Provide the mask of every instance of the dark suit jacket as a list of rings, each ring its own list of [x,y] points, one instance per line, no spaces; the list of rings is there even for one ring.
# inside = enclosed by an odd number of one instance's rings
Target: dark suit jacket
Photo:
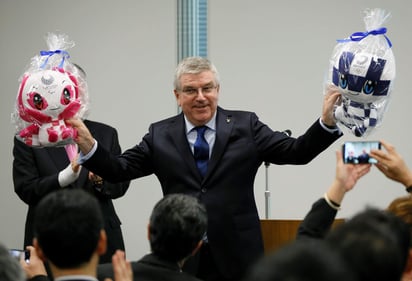
[[[28,210],[25,227],[24,246],[28,245],[32,245],[33,233],[33,222],[36,206],[41,199],[46,195],[61,188],[58,182],[58,173],[69,165],[69,160],[65,151],[64,147],[33,148],[14,138],[14,144],[13,153],[14,157],[13,166],[13,178],[15,191],[22,201],[28,205]],[[127,190],[130,182],[126,181],[116,184],[112,184],[106,181],[103,184],[101,191],[96,190],[88,179],[88,170],[84,167],[82,167],[78,180],[64,188],[83,188],[93,194],[99,201],[105,221],[105,228],[108,239],[108,247],[106,255],[102,256],[101,262],[110,262],[112,256],[116,249],[120,249],[124,250],[124,245],[123,238],[120,226],[121,222],[115,211],[112,200],[113,199],[123,196]],[[104,124],[86,120],[85,123],[95,138],[101,146],[115,154],[120,154],[121,150],[118,139],[117,131],[113,128]],[[103,178],[104,174],[98,174]]]
[[[364,153],[360,154],[357,158],[359,163],[369,163],[370,156],[368,155],[370,154]]]
[[[153,254],[149,254],[144,256],[144,257],[137,261],[131,262],[133,274],[133,279],[137,281],[195,281],[201,281],[193,276],[181,271],[177,264],[162,260]],[[109,277],[113,280],[113,269],[111,263],[107,263],[105,264],[101,264],[98,266],[97,273],[99,281],[104,281],[105,278]]]
[[[184,118],[183,114],[152,124],[140,144],[131,148],[118,157],[107,152],[102,146],[98,146],[94,155],[82,165],[99,174],[105,174],[108,181],[117,182],[155,174],[160,182],[163,194],[178,193],[192,194],[205,204],[208,214],[208,226],[207,235],[212,254],[221,272],[229,278],[240,278],[250,265],[263,254],[263,244],[259,219],[253,189],[255,177],[258,169],[264,161],[276,164],[305,164],[309,162],[336,140],[340,135],[330,133],[323,129],[318,120],[309,128],[305,134],[297,138],[292,138],[281,132],[275,132],[258,120],[257,115],[251,112],[225,110],[219,107],[216,118],[216,138],[206,174],[203,180],[196,167],[195,161],[186,137]]]

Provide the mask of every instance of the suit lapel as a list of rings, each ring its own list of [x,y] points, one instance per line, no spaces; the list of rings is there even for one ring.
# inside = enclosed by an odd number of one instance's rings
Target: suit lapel
[[[203,180],[206,180],[208,176],[212,173],[223,154],[228,141],[235,121],[232,116],[227,114],[224,110],[218,107],[216,122],[216,137],[212,153],[208,165],[208,170]],[[169,135],[172,139],[176,148],[179,152],[185,162],[199,179],[201,179],[200,175],[197,171],[195,160],[189,146],[185,132],[185,127],[183,114],[181,114],[175,119],[174,119],[169,127]]]
[[[193,154],[188,143],[185,128],[185,124],[184,120],[183,113],[179,114],[172,122],[168,128],[168,134],[172,139],[176,148],[186,164],[189,165],[190,170],[194,172],[196,176],[200,178],[200,174],[197,171],[197,169]]]
[[[235,121],[232,116],[227,114],[224,110],[219,107],[218,108],[216,119],[216,136],[214,145],[211,157],[208,164],[208,169],[206,174],[205,179],[211,174],[216,167],[225,150],[227,144],[233,127]]]

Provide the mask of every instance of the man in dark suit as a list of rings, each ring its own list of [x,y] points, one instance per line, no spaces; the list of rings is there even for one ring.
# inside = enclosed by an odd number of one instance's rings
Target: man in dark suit
[[[364,149],[363,149],[361,154],[358,156],[358,160],[360,164],[361,163],[364,164],[369,163],[369,159],[370,159],[369,153]]]
[[[339,96],[338,92],[331,89],[325,95],[321,119],[316,120],[306,133],[297,138],[290,137],[282,132],[272,130],[258,119],[257,115],[252,112],[226,110],[218,106],[220,82],[217,70],[209,60],[197,57],[189,57],[180,62],[175,72],[174,93],[178,104],[182,110],[181,114],[152,124],[141,143],[126,151],[120,156],[113,155],[97,142],[80,120],[68,120],[78,131],[77,142],[81,151],[80,163],[96,173],[105,175],[107,180],[114,182],[133,179],[155,174],[159,180],[164,194],[183,193],[195,196],[206,206],[209,223],[205,242],[193,263],[186,263],[198,277],[207,281],[218,280],[240,280],[250,265],[263,254],[263,244],[259,219],[255,201],[253,185],[257,171],[263,162],[278,164],[307,164],[320,153],[341,136],[332,114],[334,104]],[[197,167],[196,154],[202,155],[201,171]],[[196,133],[201,126],[207,126],[204,135]],[[205,164],[204,154],[209,155]]]
[[[146,255],[139,260],[131,263],[133,271],[133,278],[137,281],[151,281],[155,280],[170,281],[199,281],[201,280],[181,270],[186,261],[198,251],[202,244],[202,240],[207,228],[207,215],[205,207],[199,203],[197,199],[189,195],[183,194],[170,194],[163,197],[154,207],[150,219],[148,227],[148,236],[150,244],[151,253]],[[102,264],[98,266],[98,279],[103,281],[108,277],[113,278],[113,272],[112,263]]]
[[[75,281],[96,280],[96,274],[99,257],[105,253],[107,244],[107,238],[104,229],[104,222],[99,203],[93,195],[81,189],[72,190],[66,189],[62,189],[48,194],[40,200],[34,219],[34,229],[35,235],[33,242],[36,257],[49,264],[54,278],[54,280],[43,274],[34,277],[29,280],[35,281],[58,280]],[[123,251],[118,250],[113,256],[113,264],[115,271],[115,281],[132,281],[133,277],[131,269],[130,262],[125,260],[125,256]]]
[[[99,202],[104,218],[105,229],[108,239],[108,248],[106,254],[102,255],[100,261],[102,263],[111,261],[111,257],[117,249],[123,250],[125,249],[121,227],[121,222],[116,213],[112,200],[123,196],[126,192],[129,186],[130,181],[125,180],[119,183],[113,184],[106,181],[95,175],[89,174],[89,171],[84,167],[81,168],[79,173],[73,173],[71,164],[64,147],[31,148],[16,138],[14,138],[14,144],[13,153],[14,157],[13,166],[13,178],[15,191],[22,201],[28,205],[28,211],[25,224],[24,247],[28,245],[32,245],[33,233],[33,220],[38,202],[46,195],[62,188],[69,189],[83,189],[94,195]],[[107,125],[85,119],[84,123],[89,129],[103,147],[115,154],[120,154],[121,150],[116,129]]]

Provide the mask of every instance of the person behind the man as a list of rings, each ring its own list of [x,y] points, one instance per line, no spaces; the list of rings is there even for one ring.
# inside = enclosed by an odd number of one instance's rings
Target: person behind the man
[[[410,280],[412,275],[412,253],[411,246],[408,241],[412,241],[411,237],[405,239],[401,237],[388,239],[398,241],[398,247],[394,246],[392,241],[385,242],[390,235],[385,235],[385,231],[375,228],[387,221],[391,223],[392,219],[375,211],[365,210],[359,217],[364,219],[359,226],[345,228],[331,240],[335,248],[342,252],[351,263],[351,267],[361,275],[361,280],[399,280],[398,275],[402,275],[402,280]],[[297,231],[297,239],[322,239],[326,237],[331,229],[333,221],[340,208],[346,193],[353,189],[358,180],[369,172],[373,164],[343,164],[341,152],[336,151],[336,176],[324,196],[314,203]],[[409,193],[412,182],[412,172],[394,146],[383,140],[380,141],[384,149],[374,149],[370,151],[371,156],[378,161],[375,166],[387,177],[404,185]],[[386,210],[402,220],[407,226],[410,236],[412,232],[412,200],[410,195],[395,198],[389,205]],[[391,234],[399,233],[395,223],[389,227]],[[401,250],[400,259],[392,256],[397,247]],[[400,274],[399,269],[404,269]],[[373,245],[382,245],[377,247]]]
[[[82,165],[111,182],[129,180],[155,174],[160,182],[163,194],[180,193],[190,194],[199,198],[208,211],[208,228],[204,244],[195,259],[190,259],[184,268],[205,281],[217,281],[239,280],[251,264],[264,254],[260,223],[253,189],[256,174],[262,163],[287,164],[303,165],[308,163],[328,147],[341,136],[332,114],[334,105],[340,93],[333,88],[328,88],[325,93],[321,118],[317,119],[304,134],[296,138],[289,136],[281,131],[274,131],[262,122],[254,112],[227,110],[219,107],[220,79],[217,69],[208,59],[199,57],[189,57],[182,60],[176,68],[174,84],[174,94],[182,112],[175,116],[152,124],[141,143],[119,155],[112,154],[99,143],[83,124],[81,120],[71,119],[67,121],[77,129],[78,135],[76,139],[82,154],[79,160]]]
[[[110,262],[113,255],[117,249],[125,250],[124,240],[121,228],[121,222],[114,207],[113,200],[124,195],[128,189],[130,182],[126,181],[115,184],[110,183],[106,181],[101,177],[89,171],[84,167],[80,167],[72,163],[67,154],[64,147],[45,147],[40,149],[31,147],[20,141],[15,136],[13,151],[13,180],[15,192],[23,202],[27,204],[28,208],[25,225],[24,240],[24,248],[28,246],[32,245],[33,233],[33,220],[38,202],[45,196],[50,193],[63,188],[68,189],[82,189],[86,190],[97,198],[101,209],[103,213],[105,229],[107,237],[107,253],[100,258],[100,263]],[[116,129],[106,124],[90,120],[84,120],[85,124],[102,146],[116,154],[120,154],[121,150]],[[76,69],[81,77],[86,81],[86,74],[80,66],[75,64]]]
[[[171,281],[195,281],[200,279],[181,271],[184,263],[198,251],[202,244],[202,240],[207,228],[207,217],[206,210],[203,205],[199,203],[197,199],[189,195],[181,194],[171,194],[164,197],[156,203],[151,214],[148,229],[148,238],[150,243],[151,253],[146,255],[139,260],[131,263],[135,281],[154,281],[158,280]],[[112,264],[101,264],[98,268],[98,279],[102,281],[107,277],[112,277],[113,273]]]
[[[326,235],[325,240],[331,247],[341,255],[348,265],[358,275],[358,280],[369,281],[377,281],[400,280],[403,274],[408,261],[411,235],[409,227],[402,219],[387,211],[374,208],[368,208],[356,214],[344,223],[337,226]]]
[[[55,281],[64,280],[96,280],[97,270],[97,266],[99,262],[99,257],[106,252],[107,244],[107,240],[103,224],[103,217],[97,199],[85,191],[78,189],[75,190],[63,189],[49,194],[39,202],[34,220],[34,230],[35,236],[33,240],[33,244],[37,254],[41,259],[49,265]],[[124,252],[119,251],[114,254],[115,264],[117,255],[122,255],[124,261]],[[130,276],[121,280],[132,280],[131,269],[129,265]]]
[[[328,281],[332,280],[337,281],[355,281],[355,274],[349,266],[345,262],[338,252],[333,249],[322,240],[315,240],[310,242],[301,240],[295,240],[266,255],[253,266],[252,269],[242,281]]]
[[[362,164],[369,163],[369,161],[370,157],[368,152],[364,149],[363,149],[361,154],[357,157],[359,163]]]

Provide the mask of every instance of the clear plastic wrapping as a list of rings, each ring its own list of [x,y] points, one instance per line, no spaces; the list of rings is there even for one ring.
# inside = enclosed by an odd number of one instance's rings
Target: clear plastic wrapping
[[[343,131],[347,131],[353,134],[357,137],[366,137],[376,128],[381,124],[388,105],[396,74],[395,67],[395,60],[392,48],[392,44],[386,34],[387,30],[383,25],[389,16],[383,9],[366,9],[364,20],[366,28],[366,32],[355,32],[348,38],[339,40],[333,51],[330,61],[327,85],[334,85],[341,92],[341,97],[335,105],[334,114],[337,124]]]
[[[12,114],[12,121],[15,126],[17,138],[28,145],[34,147],[63,146],[74,142],[73,140],[76,136],[76,131],[65,120],[71,118],[85,118],[88,110],[89,105],[88,90],[84,72],[80,67],[70,62],[70,56],[67,50],[71,48],[75,45],[65,34],[59,34],[49,33],[46,38],[47,43],[49,50],[40,51],[39,55],[33,57],[29,65],[19,79],[19,86],[14,110]]]

